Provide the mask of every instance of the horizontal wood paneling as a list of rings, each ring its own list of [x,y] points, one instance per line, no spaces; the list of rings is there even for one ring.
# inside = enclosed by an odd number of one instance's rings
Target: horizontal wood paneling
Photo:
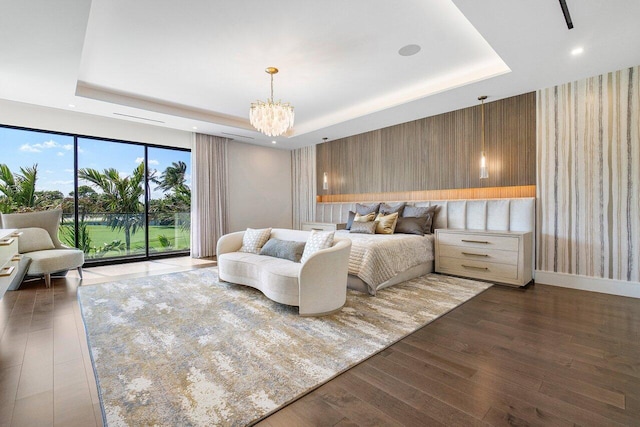
[[[320,195],[317,199],[318,202],[365,202],[370,201],[374,202],[387,201],[439,200],[474,199],[510,198],[531,197],[536,197],[536,185],[529,185],[527,186],[495,187],[483,188],[450,189],[442,190],[431,190],[400,192],[365,193],[357,194]]]
[[[485,132],[486,150],[489,169],[489,179],[479,180],[479,165],[481,150],[481,109],[479,105],[317,145],[317,164],[318,178],[326,171],[329,178],[329,190],[323,190],[320,177],[317,182],[317,193],[323,196],[434,190],[535,185],[536,163],[535,148],[536,140],[536,97],[534,92],[497,101],[485,103]]]

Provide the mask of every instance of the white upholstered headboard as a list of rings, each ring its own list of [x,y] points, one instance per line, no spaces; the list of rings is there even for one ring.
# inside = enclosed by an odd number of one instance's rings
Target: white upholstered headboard
[[[452,228],[482,230],[511,231],[528,231],[535,232],[535,198],[513,198],[511,199],[488,199],[454,200],[418,201],[407,203],[416,206],[429,206],[436,205],[440,206],[435,219],[435,228]],[[347,203],[316,203],[316,221],[320,222],[347,223],[349,209],[355,211],[355,202]],[[368,205],[373,202],[361,202]]]

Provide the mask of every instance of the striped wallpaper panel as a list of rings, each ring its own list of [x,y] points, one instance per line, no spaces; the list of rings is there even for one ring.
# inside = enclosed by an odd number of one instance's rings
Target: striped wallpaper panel
[[[635,67],[537,91],[537,127],[538,265],[539,270],[629,281],[640,281],[640,67]]]

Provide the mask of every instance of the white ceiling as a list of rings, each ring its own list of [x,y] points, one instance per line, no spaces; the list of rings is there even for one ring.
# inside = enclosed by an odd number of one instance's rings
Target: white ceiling
[[[393,2],[378,0],[336,0],[315,2],[295,0],[178,1],[162,0],[0,0],[0,98],[179,129],[232,137],[244,142],[270,146],[272,139],[254,131],[247,120],[250,102],[269,97],[269,77],[263,70],[270,65],[281,69],[274,79],[274,97],[295,105],[296,121],[292,134],[276,138],[279,148],[295,148],[320,142],[324,136],[331,140],[476,104],[478,95],[488,95],[490,101],[626,67],[640,65],[640,0],[567,0],[575,28],[568,31],[558,0],[408,0]],[[422,46],[415,56],[399,56],[398,49],[409,44]],[[574,57],[569,52],[580,45],[584,54]]]

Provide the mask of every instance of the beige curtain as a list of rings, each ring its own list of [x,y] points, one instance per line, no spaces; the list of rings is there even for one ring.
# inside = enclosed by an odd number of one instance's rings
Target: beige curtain
[[[195,258],[214,256],[216,251],[217,240],[228,231],[228,223],[227,146],[230,139],[195,133],[192,152],[192,188],[191,237],[191,256]]]
[[[294,229],[300,229],[302,221],[315,221],[316,201],[316,146],[312,145],[291,151],[292,174],[292,193],[293,209],[293,225]]]

